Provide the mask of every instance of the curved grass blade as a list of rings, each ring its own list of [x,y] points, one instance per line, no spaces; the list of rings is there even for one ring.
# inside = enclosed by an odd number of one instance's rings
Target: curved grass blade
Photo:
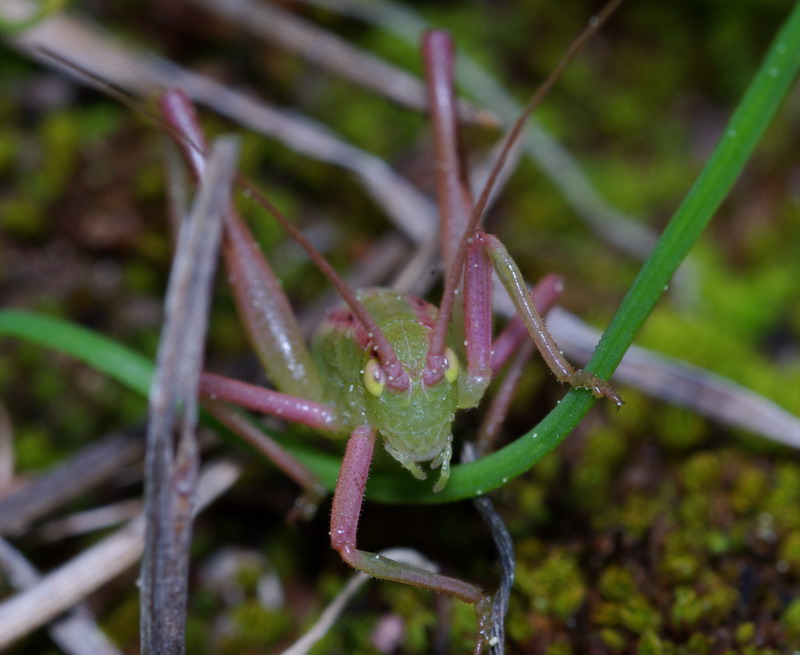
[[[146,398],[148,393],[155,366],[152,361],[121,344],[88,329],[62,319],[31,312],[15,310],[1,310],[0,315],[0,336],[16,337],[73,356]]]

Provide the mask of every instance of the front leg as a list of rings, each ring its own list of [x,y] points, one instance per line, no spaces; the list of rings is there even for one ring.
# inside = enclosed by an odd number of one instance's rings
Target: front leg
[[[334,494],[331,519],[331,545],[341,556],[344,561],[353,567],[377,578],[399,582],[450,595],[475,606],[478,619],[478,637],[474,653],[480,653],[484,646],[491,642],[491,600],[479,587],[458,579],[442,575],[356,548],[356,535],[366,483],[373,454],[376,432],[371,426],[366,425],[355,429],[349,438]]]
[[[617,393],[606,381],[587,371],[576,369],[566,359],[553,338],[536,308],[519,269],[498,238],[479,230],[472,238],[468,252],[468,260],[474,257],[479,267],[481,260],[477,252],[484,250],[490,260],[493,267],[515,306],[518,314],[545,361],[558,380],[574,387],[589,389],[597,399],[604,396],[610,399],[619,407],[624,403]]]

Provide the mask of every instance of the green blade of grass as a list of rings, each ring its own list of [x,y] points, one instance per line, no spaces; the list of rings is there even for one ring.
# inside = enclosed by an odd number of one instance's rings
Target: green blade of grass
[[[612,374],[681,262],[703,231],[744,167],[764,131],[791,87],[800,66],[800,4],[797,4],[778,33],[756,75],[703,170],[673,217],[622,303],[587,368],[604,377]],[[498,452],[472,463],[454,466],[448,486],[438,494],[432,493],[429,483],[416,481],[402,471],[377,471],[371,477],[366,497],[375,501],[391,503],[438,503],[468,498],[497,487],[529,469],[556,447],[585,415],[596,400],[587,392],[574,389],[532,430]],[[25,312],[0,310],[0,335],[15,336],[73,355],[139,393],[146,396],[153,369],[152,363],[142,356],[111,340],[79,326],[53,318]],[[328,487],[332,489],[339,466],[339,460],[291,440],[281,439],[285,446],[319,475]]]
[[[0,335],[20,338],[57,351],[65,353],[80,360],[139,394],[147,397],[154,369],[152,361],[115,341],[81,326],[58,318],[30,312],[13,310],[1,310],[0,315]]]
[[[775,37],[757,73],[735,111],[707,163],[669,223],[624,299],[586,368],[606,379],[611,376],[646,319],[665,290],[677,268],[700,236],[747,163],[763,133],[792,86],[800,67],[800,3],[797,3]],[[389,502],[407,501],[432,503],[466,498],[502,485],[508,480],[528,470],[561,443],[596,401],[586,390],[572,390],[537,426],[504,448],[475,462],[454,467],[448,486],[437,495],[410,480],[370,480],[369,498]]]

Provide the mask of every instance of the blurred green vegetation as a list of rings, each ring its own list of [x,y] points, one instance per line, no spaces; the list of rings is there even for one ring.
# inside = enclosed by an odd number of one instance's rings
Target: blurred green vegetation
[[[515,540],[519,566],[508,622],[509,653],[538,653],[748,653],[764,655],[800,648],[800,462],[795,452],[725,428],[627,389],[621,413],[599,407],[560,450],[495,495]],[[81,90],[4,48],[0,58],[0,303],[70,318],[152,356],[155,350],[170,249],[164,198],[162,139],[152,128],[102,96]],[[791,1],[666,3],[644,0],[626,3],[553,91],[538,116],[578,158],[606,199],[658,231],[692,183]],[[797,170],[800,105],[795,91],[693,255],[685,285],[660,302],[637,343],[720,373],[800,414],[800,285],[800,205]],[[426,120],[220,25],[197,22],[191,10],[151,3],[92,3],[70,3],[128,39],[151,46],[187,65],[219,71],[275,102],[308,114],[388,161],[429,191]],[[250,591],[239,606],[222,607],[214,595],[198,586],[190,604],[190,653],[272,653],[305,630],[351,574],[327,548],[326,508],[311,524],[292,529],[282,523],[296,490],[269,466],[251,457],[244,480],[197,528],[196,556],[199,562],[225,543],[244,543],[270,555],[289,594],[286,609],[264,610]],[[0,341],[0,398],[14,421],[17,468],[25,476],[44,470],[109,430],[144,420],[144,402],[80,364],[16,341]],[[523,163],[489,218],[489,227],[504,239],[530,279],[554,270],[566,276],[565,306],[604,325],[639,266],[592,236],[552,185],[533,166]],[[430,21],[453,30],[458,45],[506,82],[521,101],[548,71],[597,5],[543,1],[536,3],[449,2],[416,4]],[[338,267],[347,268],[389,227],[385,219],[348,175],[251,134],[244,142],[243,167],[299,225],[336,225],[325,249]],[[365,546],[413,545],[453,573],[495,588],[497,576],[490,539],[468,504],[442,508],[369,507],[364,520]],[[458,602],[446,611],[428,594],[396,585],[369,583],[314,653],[374,653],[370,638],[382,615],[397,614],[407,627],[402,653],[427,653],[444,619],[452,652],[468,651],[473,629],[471,610]],[[318,297],[325,282],[252,205],[242,206],[298,307]],[[209,363],[258,376],[223,282],[219,282],[209,346]],[[317,9],[301,11],[357,43],[415,72],[421,71],[417,51],[380,31]],[[527,374],[506,435],[526,430],[563,393],[538,369]],[[121,645],[135,644],[137,611],[133,586],[106,604],[100,618]],[[464,137],[470,152],[486,146],[496,136],[472,127]],[[47,639],[34,635],[15,652],[43,652]],[[206,117],[216,132],[233,129],[222,120]]]

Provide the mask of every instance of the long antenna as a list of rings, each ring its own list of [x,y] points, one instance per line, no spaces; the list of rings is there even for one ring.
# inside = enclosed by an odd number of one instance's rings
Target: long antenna
[[[452,262],[445,274],[445,285],[437,319],[431,339],[431,346],[428,356],[430,362],[438,361],[443,356],[446,345],[447,331],[455,300],[455,293],[460,281],[469,242],[481,223],[490,195],[514,145],[518,139],[528,119],[578,53],[582,50],[586,43],[605,23],[624,0],[610,0],[597,15],[590,18],[588,24],[573,42],[556,65],[534,93],[524,110],[505,135],[501,149],[477,202],[473,208],[466,228]]]
[[[370,337],[374,348],[385,370],[388,385],[400,391],[406,390],[409,385],[409,380],[392,347],[380,328],[354,293],[325,258],[261,191],[245,176],[237,172],[235,180],[248,196],[263,207],[298,244],[334,287],[362,324]],[[123,88],[70,60],[50,49],[39,47],[39,52],[68,70],[89,81],[101,91],[123,105],[128,107],[159,127],[183,147],[194,171],[202,170],[206,150],[203,136],[195,119],[184,110],[185,106],[192,107],[191,101],[181,90],[179,102],[174,95],[172,102],[176,106],[165,109],[172,124],[163,117],[156,114],[146,104]]]
[[[325,258],[310,242],[256,186],[241,174],[237,174],[236,180],[247,196],[261,205],[304,250],[349,306],[367,332],[384,369],[388,385],[400,391],[408,390],[410,382],[393,348],[375,321],[347,284],[342,279]],[[163,124],[184,148],[196,176],[201,176],[205,163],[203,155],[205,148],[204,138],[195,114],[193,105],[187,95],[181,90],[172,90],[163,95],[160,104],[164,118]]]

